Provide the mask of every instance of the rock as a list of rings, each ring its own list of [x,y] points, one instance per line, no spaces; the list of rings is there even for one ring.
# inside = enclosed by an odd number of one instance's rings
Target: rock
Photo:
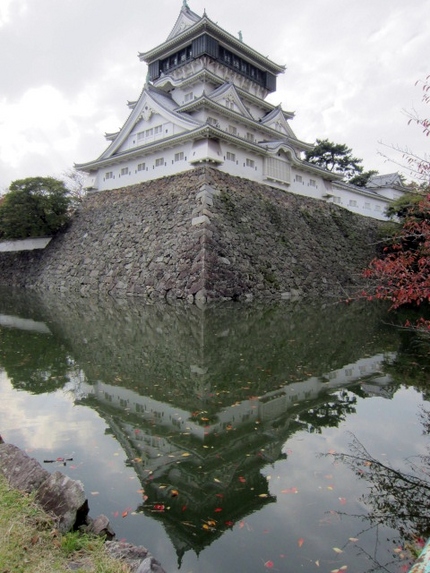
[[[46,479],[36,492],[36,500],[43,508],[48,513],[57,517],[59,521],[58,525],[58,529],[64,533],[76,528],[80,525],[84,523],[89,511],[88,504],[85,495],[83,484],[79,481],[71,479],[60,472],[56,471]]]
[[[107,538],[105,539],[111,540],[115,537],[115,533],[111,527],[109,519],[103,514],[95,518],[96,519],[87,518],[88,524],[83,529],[88,533],[93,534],[99,536],[103,536]]]
[[[27,493],[29,493],[39,488],[42,483],[50,476],[49,472],[43,469],[38,462],[34,458],[30,458],[27,454],[14,445],[10,444],[0,443],[0,471],[3,473],[11,487]]]
[[[158,562],[152,557],[146,557],[142,562],[138,568],[136,573],[164,573]]]

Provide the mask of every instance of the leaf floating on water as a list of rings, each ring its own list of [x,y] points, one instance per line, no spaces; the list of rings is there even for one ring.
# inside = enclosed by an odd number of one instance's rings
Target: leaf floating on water
[[[191,455],[190,453],[186,452],[185,451],[182,455],[182,457],[187,457]]]
[[[296,494],[298,493],[298,489],[296,487],[290,487],[292,488],[288,488],[280,491],[282,492],[280,493],[289,494]]]
[[[342,505],[345,505],[347,502],[346,498],[342,497],[339,497],[339,500]]]
[[[219,479],[215,478],[214,477],[214,481],[217,483],[221,483],[221,481]]]
[[[121,515],[122,515],[122,518],[124,518],[128,515],[128,511],[126,510],[124,511],[123,511]]]
[[[228,527],[232,527],[234,525],[234,521],[228,520],[229,521],[225,521],[225,525]]]
[[[315,563],[315,564],[318,568],[320,565],[319,560],[316,560]]]
[[[339,549],[341,548],[334,547],[333,550],[335,552],[338,554],[344,553],[343,552],[343,550]]]
[[[92,494],[91,495],[95,496],[100,494],[99,493],[98,491],[94,491],[90,493]]]
[[[170,492],[171,497],[177,497],[179,494],[178,490],[174,489]]]
[[[246,479],[242,476],[238,476],[240,477],[238,478],[241,483],[246,483]]]
[[[260,493],[258,497],[262,498],[266,498],[270,496],[266,493],[262,493],[261,495]]]
[[[265,562],[264,565],[267,568],[273,568],[274,566],[274,565],[273,561],[269,560]]]
[[[354,542],[358,542],[359,540],[360,539],[353,537],[351,537],[350,536],[349,541]]]
[[[303,538],[299,538],[297,543],[299,548],[302,547],[304,543],[304,539]]]

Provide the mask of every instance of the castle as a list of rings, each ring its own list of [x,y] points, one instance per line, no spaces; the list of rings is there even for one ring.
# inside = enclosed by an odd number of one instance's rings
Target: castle
[[[288,192],[338,204],[356,213],[384,220],[386,206],[403,193],[399,176],[395,174],[375,177],[365,189],[344,183],[340,176],[306,161],[305,154],[313,146],[298,139],[289,124],[295,115],[265,101],[268,95],[276,91],[277,76],[286,68],[263,56],[243,42],[241,32],[237,38],[228,33],[204,14],[199,16],[191,10],[185,0],[174,26],[164,43],[138,56],[148,67],[147,79],[138,100],[128,102],[131,112],[119,132],[106,134],[109,145],[98,159],[75,166],[88,174],[86,185],[88,190],[97,191],[120,188],[209,165],[229,174],[281,189]]]

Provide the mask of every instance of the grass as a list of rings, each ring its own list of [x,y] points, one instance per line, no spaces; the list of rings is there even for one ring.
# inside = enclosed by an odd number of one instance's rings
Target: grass
[[[34,501],[34,495],[27,495],[10,488],[4,476],[0,474],[0,573],[68,573],[72,570],[78,573],[128,573],[130,570],[126,564],[110,557],[104,549],[104,542],[102,538],[76,532],[62,534],[55,528],[55,521],[42,510]]]

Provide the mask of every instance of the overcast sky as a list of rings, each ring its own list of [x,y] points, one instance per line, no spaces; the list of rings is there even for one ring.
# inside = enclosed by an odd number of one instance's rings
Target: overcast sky
[[[430,109],[421,102],[422,90],[414,83],[430,74],[430,0],[303,0],[296,2],[285,0],[189,0],[189,7],[201,16],[205,7],[209,17],[233,35],[241,31],[245,42],[288,70],[278,78],[278,90],[268,100],[297,114],[291,125],[299,139],[310,142],[323,138],[348,145],[363,162],[365,168],[387,173],[400,169],[382,157],[381,152],[401,161],[401,156],[384,147],[390,145],[407,147],[423,157],[429,144],[419,127],[408,124],[406,112],[415,109],[428,118]],[[93,160],[108,146],[103,134],[120,128],[128,115],[127,100],[137,100],[146,76],[146,65],[138,61],[137,53],[146,51],[163,42],[173,27],[182,5],[182,0],[0,0],[0,190],[16,179],[40,175],[59,175],[77,163]]]

